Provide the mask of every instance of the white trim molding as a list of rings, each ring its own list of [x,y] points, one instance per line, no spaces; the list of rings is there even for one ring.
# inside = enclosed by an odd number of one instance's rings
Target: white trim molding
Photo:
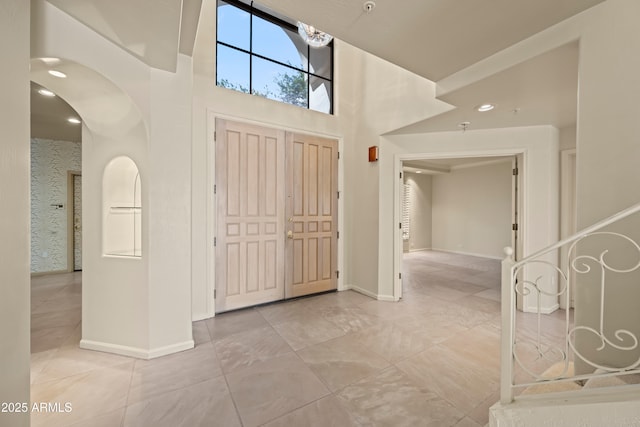
[[[147,360],[191,349],[195,347],[195,342],[191,340],[149,350],[135,347],[106,343],[83,339],[80,342],[80,348],[132,357]]]

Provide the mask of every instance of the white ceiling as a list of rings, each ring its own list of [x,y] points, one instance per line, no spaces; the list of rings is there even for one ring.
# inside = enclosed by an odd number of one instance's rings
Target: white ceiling
[[[81,140],[81,125],[69,123],[67,119],[71,117],[81,118],[76,111],[66,102],[58,96],[52,97],[43,96],[37,92],[43,87],[33,82],[32,81],[30,94],[31,98],[31,138],[39,138],[77,142]]]
[[[569,17],[605,0],[441,0],[376,0],[376,7],[368,15],[363,9],[363,0],[262,0],[261,3],[277,12],[310,23],[344,41],[436,82]],[[575,122],[578,52],[577,42],[544,54],[482,80],[443,95],[440,99],[452,105],[451,111],[397,131],[403,133],[455,130],[461,121],[471,121],[470,129],[548,124],[560,127],[570,126]],[[84,23],[153,67],[175,71],[177,53],[191,56],[202,0],[47,0],[52,4]],[[474,105],[493,101],[499,108],[482,115],[473,111]]]
[[[436,82],[567,18],[604,1],[599,0],[375,0],[377,6],[368,15],[363,9],[364,0],[260,0],[264,5],[292,17],[311,24],[353,45]]]

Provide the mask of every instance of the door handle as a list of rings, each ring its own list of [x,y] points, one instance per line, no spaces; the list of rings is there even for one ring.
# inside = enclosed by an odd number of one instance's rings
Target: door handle
[[[287,238],[289,239],[293,239],[293,234],[292,230],[288,230],[287,233]]]

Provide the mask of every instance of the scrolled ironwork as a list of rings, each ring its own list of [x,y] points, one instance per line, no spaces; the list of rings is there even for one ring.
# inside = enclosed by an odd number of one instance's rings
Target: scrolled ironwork
[[[601,344],[593,350],[599,352],[607,348],[623,351],[633,351],[639,349],[640,339],[632,331],[622,328],[612,332],[612,337],[605,332],[605,306],[607,282],[607,272],[626,274],[640,269],[640,245],[629,237],[620,233],[603,231],[596,231],[580,235],[570,242],[567,253],[567,272],[551,262],[535,258],[524,260],[511,269],[511,289],[517,295],[528,296],[535,292],[537,297],[537,312],[538,322],[536,340],[513,340],[512,347],[513,362],[537,381],[554,381],[570,378],[571,353],[589,365],[606,373],[627,373],[640,371],[640,358],[624,366],[612,366],[594,361],[577,349],[575,343],[576,334],[580,331],[585,331],[596,336]],[[551,345],[542,341],[541,318],[542,313],[541,296],[555,297],[566,295],[568,300],[571,284],[571,271],[578,274],[599,273],[600,307],[598,328],[571,325],[568,310],[566,316],[564,348],[560,345]],[[602,249],[596,256],[588,254],[577,255],[577,245],[593,236],[621,238],[623,242],[630,243],[637,256],[637,261],[626,267],[615,265],[616,259],[610,249]],[[521,349],[525,349],[531,347],[530,353],[537,353],[535,360],[544,360],[554,364],[562,363],[561,372],[552,374],[536,372],[527,366],[519,354]],[[524,266],[535,264],[550,267],[551,281],[554,276],[558,276],[558,289],[550,289],[541,283],[546,276],[540,275],[533,280],[517,277],[523,272]],[[512,324],[515,329],[515,316]],[[562,246],[557,244],[554,250]]]

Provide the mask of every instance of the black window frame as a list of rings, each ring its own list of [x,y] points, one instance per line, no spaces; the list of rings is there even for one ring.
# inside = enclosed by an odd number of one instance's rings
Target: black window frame
[[[329,111],[327,114],[333,115],[335,94],[334,84],[334,44],[333,39],[327,46],[330,50],[330,55],[331,61],[329,69],[329,78],[310,71],[311,51],[312,47],[307,44],[307,71],[291,65],[265,56],[257,53],[253,52],[253,17],[256,16],[282,28],[298,33],[298,29],[296,25],[279,18],[253,6],[253,1],[248,4],[238,0],[216,0],[216,86],[218,86],[218,46],[222,45],[226,47],[249,55],[249,94],[254,95],[253,90],[253,57],[274,63],[294,71],[302,73],[306,75],[307,87],[306,109],[322,113],[322,111],[310,109],[311,77],[315,77],[329,82],[331,87]],[[218,32],[218,19],[217,12],[221,2],[225,3],[238,8],[248,13],[250,18],[249,31],[249,50],[244,49],[224,42],[219,41]],[[295,105],[276,99],[277,101],[290,105]]]

